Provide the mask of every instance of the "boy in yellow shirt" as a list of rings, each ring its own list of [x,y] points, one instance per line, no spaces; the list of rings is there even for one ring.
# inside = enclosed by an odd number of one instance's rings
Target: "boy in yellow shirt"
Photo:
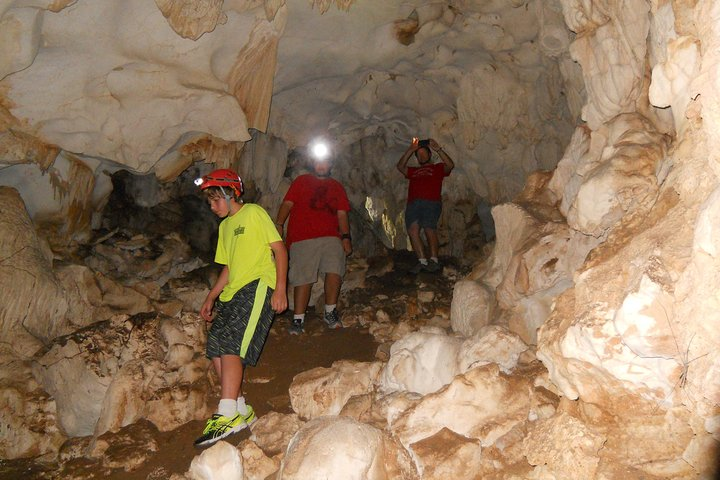
[[[256,365],[275,316],[287,308],[286,281],[288,262],[287,250],[272,221],[264,209],[256,204],[244,204],[241,199],[243,191],[242,182],[237,173],[228,169],[216,170],[196,181],[206,196],[212,212],[225,220],[220,223],[215,261],[224,267],[201,308],[200,315],[208,322],[212,322],[207,339],[207,355],[212,361],[221,383],[221,399],[216,413],[208,420],[202,435],[195,442],[195,446],[206,446],[243,429],[255,421],[255,411],[246,403],[242,393],[243,370],[245,365]],[[215,317],[211,316],[215,306]]]

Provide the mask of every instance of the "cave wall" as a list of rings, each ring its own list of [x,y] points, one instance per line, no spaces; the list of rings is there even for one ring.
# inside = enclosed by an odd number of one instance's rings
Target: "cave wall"
[[[110,195],[110,175],[122,168],[170,182],[196,161],[238,168],[259,190],[255,199],[274,212],[287,183],[282,179],[288,154],[301,151],[317,135],[332,141],[337,175],[347,186],[357,218],[358,235],[372,231],[387,248],[407,247],[402,217],[407,184],[394,173],[394,165],[412,136],[436,138],[456,160],[458,169],[446,182],[446,207],[443,217],[443,254],[463,254],[466,228],[476,215],[477,203],[506,201],[520,191],[527,175],[537,169],[553,169],[567,145],[585,95],[579,66],[573,62],[567,49],[573,34],[565,27],[560,2],[394,2],[217,1],[191,2],[166,0],[157,2],[9,1],[0,10],[4,38],[0,61],[0,184],[18,187],[34,220],[61,224],[76,196],[88,217],[65,229],[65,237],[86,238],[90,227],[100,227],[99,213]],[[96,184],[76,191],[79,182],[68,165],[84,165]],[[369,237],[358,243],[370,245],[375,241]]]

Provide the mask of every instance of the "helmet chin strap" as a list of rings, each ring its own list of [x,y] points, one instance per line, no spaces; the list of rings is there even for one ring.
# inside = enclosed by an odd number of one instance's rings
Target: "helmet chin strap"
[[[228,214],[232,213],[231,212],[231,199],[232,197],[226,193],[222,186],[219,186],[220,189],[225,199],[228,211]]]

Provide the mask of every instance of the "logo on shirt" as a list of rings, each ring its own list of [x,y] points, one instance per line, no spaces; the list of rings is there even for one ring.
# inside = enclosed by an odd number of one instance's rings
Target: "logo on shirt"
[[[245,227],[243,226],[238,226],[234,231],[234,235],[236,236],[244,234],[245,230]]]

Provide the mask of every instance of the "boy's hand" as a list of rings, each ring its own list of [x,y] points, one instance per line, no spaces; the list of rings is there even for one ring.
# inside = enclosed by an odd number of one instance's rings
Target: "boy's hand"
[[[287,296],[284,290],[278,289],[273,292],[271,299],[271,306],[275,312],[279,314],[286,310],[288,305]]]
[[[212,322],[213,318],[212,317],[212,312],[214,304],[214,299],[207,298],[203,304],[200,310],[200,314],[203,319],[207,322]]]

